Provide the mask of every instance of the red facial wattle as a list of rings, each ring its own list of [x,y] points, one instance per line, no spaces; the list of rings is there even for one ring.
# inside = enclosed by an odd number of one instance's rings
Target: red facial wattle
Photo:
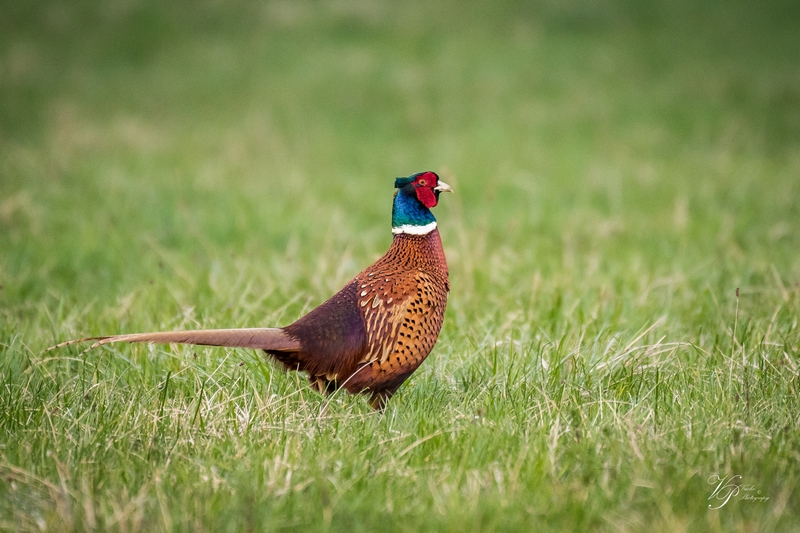
[[[438,198],[433,189],[437,186],[438,178],[433,172],[426,172],[419,175],[414,181],[415,188],[418,200],[428,208],[435,207],[438,203]]]
[[[418,186],[416,189],[417,197],[420,202],[428,208],[431,208],[437,205],[438,201],[434,192],[431,187],[425,186]]]

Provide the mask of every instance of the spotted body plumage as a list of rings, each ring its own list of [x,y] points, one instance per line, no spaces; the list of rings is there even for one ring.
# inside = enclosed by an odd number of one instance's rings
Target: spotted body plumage
[[[297,355],[286,359],[279,353],[272,354],[289,368],[308,372],[310,381],[320,392],[330,392],[340,386],[352,393],[369,391],[373,406],[380,407],[418,367],[431,351],[441,331],[449,288],[448,272],[438,229],[424,235],[398,234],[386,254],[358,275],[330,300],[285,329],[288,334],[299,339],[311,339]],[[343,317],[330,313],[328,306],[356,309],[361,320],[352,320],[347,342],[328,345],[313,333],[341,327]],[[337,322],[329,327],[328,322]]]
[[[388,251],[377,261],[359,274],[332,297],[292,324],[283,328],[262,328],[160,332],[86,338],[60,344],[52,348],[89,340],[97,341],[90,348],[113,342],[143,342],[192,344],[256,348],[263,350],[290,370],[306,372],[313,387],[324,393],[329,393],[341,387],[351,393],[369,393],[372,407],[381,408],[400,386],[419,366],[431,352],[442,327],[449,288],[448,271],[439,231],[430,209],[438,204],[439,193],[452,190],[432,172],[425,172],[396,180],[392,213],[393,241]]]

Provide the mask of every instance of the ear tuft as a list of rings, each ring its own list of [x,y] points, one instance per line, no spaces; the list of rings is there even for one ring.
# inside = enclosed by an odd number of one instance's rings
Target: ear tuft
[[[412,177],[398,177],[395,181],[395,188],[399,189],[407,185],[413,181],[415,179]]]

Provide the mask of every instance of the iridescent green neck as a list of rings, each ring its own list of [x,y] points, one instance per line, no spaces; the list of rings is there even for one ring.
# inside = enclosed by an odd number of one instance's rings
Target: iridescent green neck
[[[436,220],[431,211],[414,196],[413,189],[410,192],[400,188],[394,198],[392,213],[392,232],[395,234],[401,233],[420,234],[426,234],[432,231],[436,228]]]

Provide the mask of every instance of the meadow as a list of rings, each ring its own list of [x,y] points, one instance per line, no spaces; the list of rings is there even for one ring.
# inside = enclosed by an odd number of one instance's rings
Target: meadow
[[[800,516],[800,9],[791,1],[552,0],[479,2],[297,1],[4,2],[0,19],[0,531],[701,531],[706,532],[797,531]],[[320,396],[297,374],[285,373],[252,350],[116,344],[83,354],[77,346],[44,353],[51,344],[82,336],[157,330],[286,325],[317,305],[388,249],[393,178],[432,169],[455,189],[435,209],[450,268],[451,292],[443,330],[431,356],[379,414],[361,396]]]

